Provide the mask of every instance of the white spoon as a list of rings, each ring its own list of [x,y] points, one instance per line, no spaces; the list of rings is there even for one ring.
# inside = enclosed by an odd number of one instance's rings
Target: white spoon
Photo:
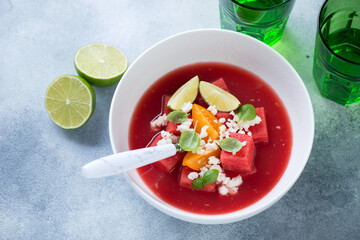
[[[175,155],[179,151],[181,151],[178,145],[167,144],[158,146],[145,148],[113,154],[90,162],[82,167],[83,175],[87,178],[96,178],[114,175],[134,169],[163,159]]]

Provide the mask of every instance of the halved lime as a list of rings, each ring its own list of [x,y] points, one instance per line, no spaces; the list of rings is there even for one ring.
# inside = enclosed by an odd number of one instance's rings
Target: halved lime
[[[227,112],[232,111],[238,108],[240,104],[240,102],[235,96],[224,90],[210,83],[204,81],[200,81],[199,87],[199,91],[202,97],[208,105],[215,105],[216,109],[223,112]]]
[[[90,84],[80,77],[68,75],[64,75],[55,79],[47,88],[45,96],[45,107],[51,119],[59,126],[65,129],[73,129],[82,126],[91,116],[95,108],[95,93]]]
[[[193,103],[197,97],[199,84],[199,80],[198,76],[195,76],[184,84],[173,94],[169,100],[167,105],[170,109],[175,110],[180,110],[181,106],[185,103],[189,102]]]
[[[78,74],[86,80],[91,84],[98,87],[106,87],[114,84],[118,82],[121,78],[127,68],[127,59],[125,55],[119,50],[115,47],[103,44],[94,44],[86,46],[79,49],[75,55],[74,60],[75,67]]]

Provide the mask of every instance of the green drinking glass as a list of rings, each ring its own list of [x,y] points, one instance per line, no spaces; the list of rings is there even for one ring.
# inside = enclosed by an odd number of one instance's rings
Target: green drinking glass
[[[240,32],[251,36],[271,46],[279,41],[281,38],[291,11],[296,0],[219,0],[219,7],[221,28]]]
[[[355,102],[360,101],[360,0],[327,0],[324,4],[319,15],[318,26],[315,45],[314,63],[313,70],[313,76],[321,94],[321,95],[345,106]]]

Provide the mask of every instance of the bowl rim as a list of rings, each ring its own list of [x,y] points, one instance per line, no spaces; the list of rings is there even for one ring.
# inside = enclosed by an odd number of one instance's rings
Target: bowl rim
[[[250,206],[239,210],[227,213],[210,215],[208,214],[199,214],[180,209],[170,205],[166,205],[148,195],[132,180],[128,172],[124,174],[127,181],[134,190],[147,202],[154,207],[166,214],[179,219],[190,222],[202,224],[226,224],[246,219],[255,215],[269,208],[285,195],[292,187],[298,179],[306,165],[310,156],[314,139],[315,127],[314,112],[310,97],[306,87],[302,79],[290,63],[279,53],[274,49],[262,42],[256,39],[244,34],[228,30],[212,28],[206,28],[204,29],[197,29],[185,31],[170,36],[159,41],[151,46],[136,58],[133,63],[129,66],[128,70],[134,67],[140,59],[154,48],[171,39],[180,37],[184,35],[199,33],[215,32],[238,35],[238,37],[247,38],[266,48],[285,61],[284,62],[293,73],[300,79],[299,83],[301,87],[301,91],[306,95],[306,101],[302,103],[307,106],[309,109],[310,116],[308,116],[310,128],[309,130],[311,142],[309,142],[308,147],[305,154],[306,158],[298,168],[296,174],[288,183],[285,188],[278,193],[265,204],[245,214],[237,214]],[[109,134],[112,151],[116,154],[116,147],[114,141],[114,137],[112,129],[113,124],[113,115],[116,95],[121,86],[122,81],[120,81],[116,88],[112,98],[109,116]],[[122,78],[126,78],[128,72],[127,70]],[[270,190],[263,198],[271,192]]]

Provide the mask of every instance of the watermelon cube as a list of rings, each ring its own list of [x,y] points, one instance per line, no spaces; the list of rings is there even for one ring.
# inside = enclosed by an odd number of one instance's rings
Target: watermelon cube
[[[229,92],[229,90],[223,78],[220,78],[212,82],[211,83],[215,85],[228,92]],[[206,108],[208,107],[208,105],[201,96],[199,93],[195,101],[196,103]]]
[[[265,112],[263,107],[259,107],[261,108],[255,108],[257,116],[258,116],[261,118],[261,122],[258,124],[249,128],[249,131],[251,131],[254,143],[265,142],[269,141],[268,140],[268,133],[266,123]]]
[[[181,135],[181,132],[177,130],[177,128],[180,124],[175,123],[170,121],[168,121],[168,123],[166,127],[166,130],[164,130],[174,135],[179,136]]]
[[[228,92],[230,92],[223,78],[220,78],[212,82],[211,83]]]
[[[172,111],[171,109],[167,107],[167,104],[169,100],[172,97],[168,95],[164,95],[162,99],[162,112],[161,114],[162,116],[165,112],[167,115]]]
[[[233,115],[232,115],[228,112],[219,112],[215,115],[218,119],[225,118],[227,122],[228,119],[233,119]]]
[[[173,156],[169,157],[159,161],[155,162],[154,165],[159,168],[166,172],[171,172],[175,167],[180,160],[184,157],[185,153],[186,152],[181,152],[183,153],[178,153]],[[161,134],[158,134],[148,146],[148,147],[152,147],[157,146],[157,142],[161,140],[162,139]]]
[[[179,183],[180,187],[189,188],[195,190],[203,191],[208,192],[212,192],[215,190],[216,184],[217,183],[207,184],[205,188],[201,189],[193,189],[191,186],[193,180],[189,179],[188,176],[191,172],[198,172],[190,168],[185,166],[182,166]]]
[[[230,152],[229,152],[222,150],[220,155],[220,159],[222,167],[226,170],[238,171],[245,172],[253,172],[254,170],[254,162],[255,146],[252,137],[245,134],[235,133],[230,133],[230,135],[229,136],[237,139],[241,142],[242,142],[246,141],[246,145],[242,147],[240,151],[239,151],[234,155]]]

